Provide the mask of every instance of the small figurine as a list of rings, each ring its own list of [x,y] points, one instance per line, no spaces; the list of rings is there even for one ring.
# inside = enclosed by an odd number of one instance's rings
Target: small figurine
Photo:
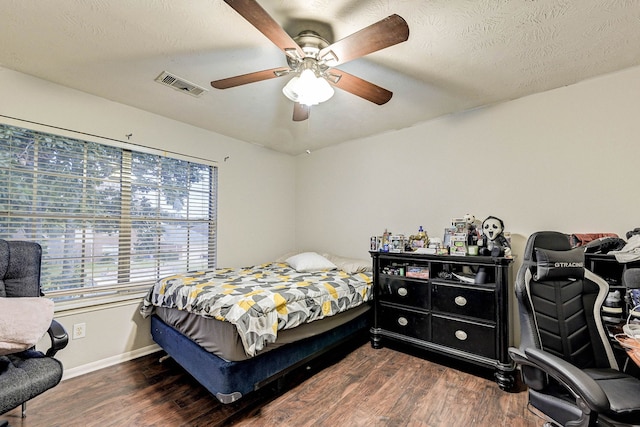
[[[417,234],[413,235],[410,235],[408,244],[409,242],[410,250],[413,251],[423,248],[427,248],[429,243],[429,238],[425,230],[420,226]]]
[[[481,223],[476,219],[474,215],[470,214],[465,214],[464,219],[466,223],[467,231],[466,229],[467,235],[467,245],[474,246],[478,245],[478,226]]]
[[[502,220],[493,216],[488,216],[482,223],[482,233],[486,236],[487,240],[486,248],[483,248],[481,255],[490,255],[496,257],[500,256],[511,257],[511,251],[510,244],[504,235],[504,224]]]

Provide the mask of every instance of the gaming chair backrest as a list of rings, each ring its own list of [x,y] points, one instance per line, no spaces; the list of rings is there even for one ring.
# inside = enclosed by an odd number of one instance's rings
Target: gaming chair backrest
[[[566,360],[581,369],[592,367],[617,367],[600,316],[600,308],[608,292],[608,286],[605,281],[584,268],[584,251],[580,248],[572,249],[567,234],[546,231],[532,234],[526,244],[523,263],[518,272],[515,284],[520,314],[521,330],[521,349],[532,347],[540,348]]]

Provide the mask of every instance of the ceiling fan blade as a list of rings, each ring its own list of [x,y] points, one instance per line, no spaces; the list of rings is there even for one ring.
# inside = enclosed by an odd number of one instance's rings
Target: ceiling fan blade
[[[261,81],[283,76],[287,74],[292,70],[288,67],[279,67],[277,68],[269,69],[236,76],[213,81],[211,82],[211,86],[218,89],[225,89],[242,85]]]
[[[254,0],[226,0],[224,1],[243,17],[277,46],[286,53],[293,50],[297,51],[301,58],[305,56],[304,52],[301,48],[267,12]]]
[[[379,86],[338,69],[331,69],[331,78],[327,79],[332,85],[367,100],[379,105],[383,105],[390,100],[393,94],[392,92]],[[335,81],[338,76],[339,80]]]
[[[331,67],[339,65],[390,46],[406,41],[409,35],[409,28],[405,20],[396,13],[332,44],[319,52],[318,57],[321,60],[325,60],[327,65]]]
[[[293,117],[293,121],[303,121],[308,119],[310,114],[310,106],[309,106],[299,103],[294,103]]]

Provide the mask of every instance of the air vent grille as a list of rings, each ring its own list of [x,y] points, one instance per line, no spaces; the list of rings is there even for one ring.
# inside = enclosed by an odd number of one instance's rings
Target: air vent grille
[[[174,75],[164,70],[155,80],[157,82],[175,89],[189,94],[196,97],[207,91],[206,89]]]

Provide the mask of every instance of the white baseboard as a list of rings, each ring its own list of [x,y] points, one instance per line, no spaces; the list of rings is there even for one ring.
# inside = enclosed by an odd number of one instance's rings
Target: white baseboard
[[[156,352],[162,350],[161,347],[156,344],[152,344],[152,345],[129,352],[118,355],[66,370],[63,373],[62,381],[95,371],[104,368],[108,367]]]

